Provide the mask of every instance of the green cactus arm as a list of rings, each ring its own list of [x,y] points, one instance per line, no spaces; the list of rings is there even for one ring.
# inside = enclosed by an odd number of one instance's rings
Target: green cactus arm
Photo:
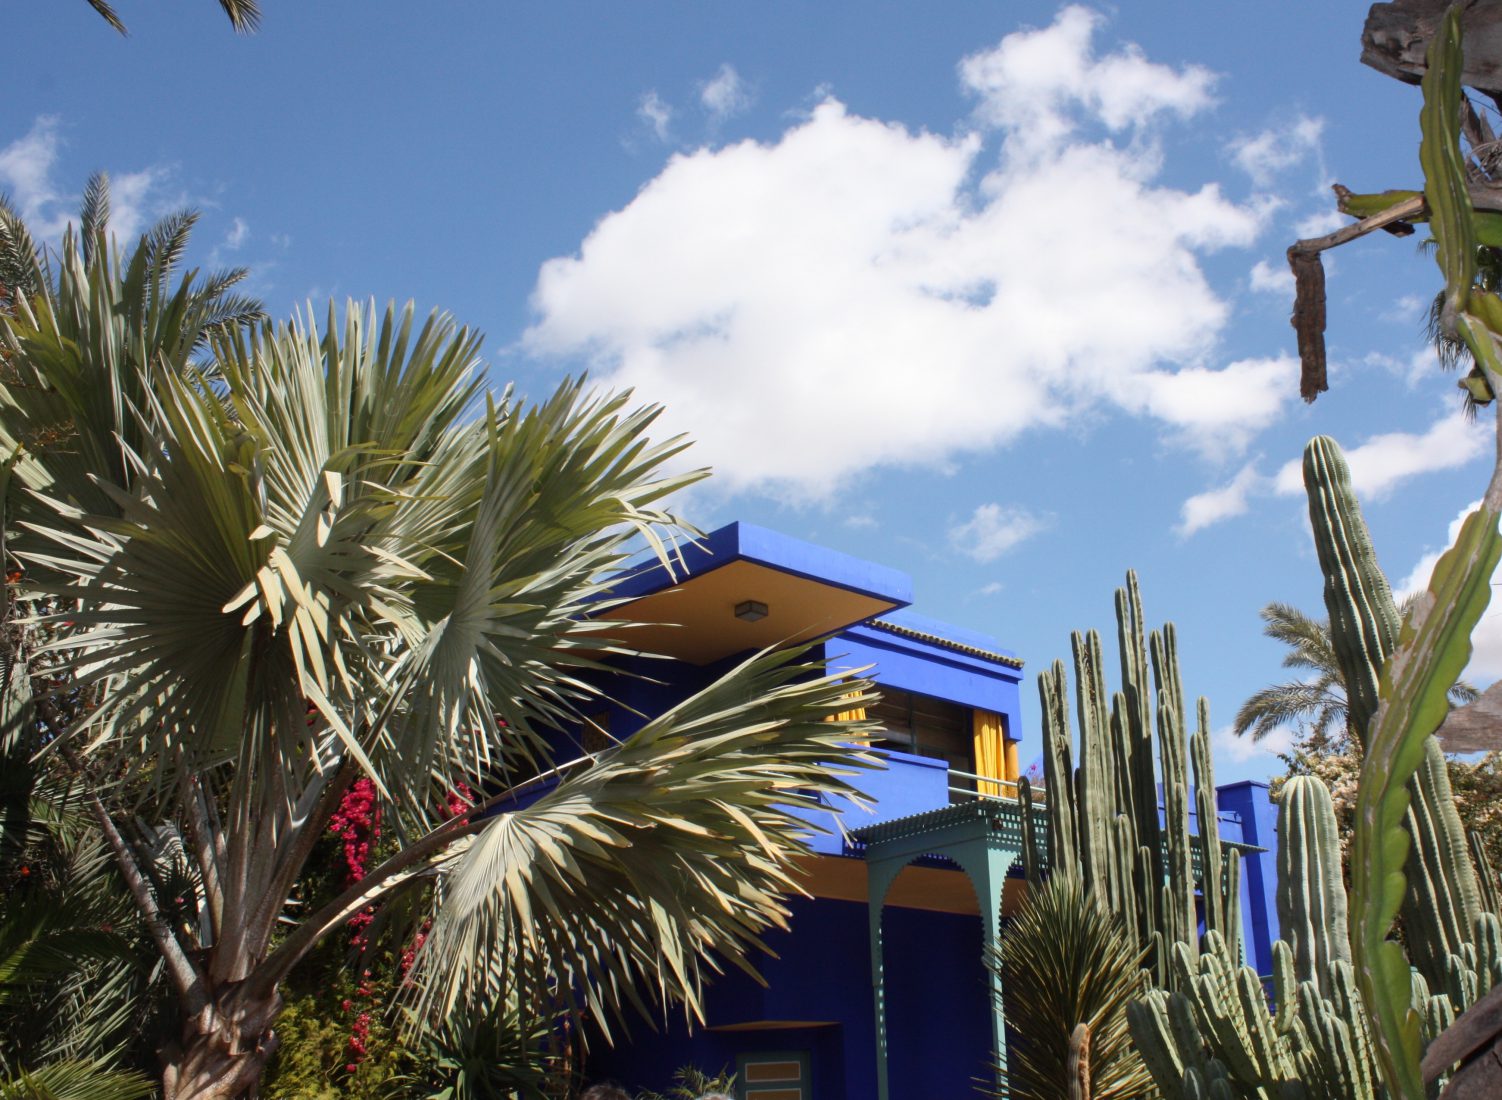
[[[1036,844],[1037,844],[1035,812],[1030,782],[1025,775],[1018,778],[1017,798],[1022,820],[1022,857],[1025,878],[1031,889],[1042,886],[1042,873],[1038,864]]]
[[[1393,207],[1421,196],[1423,191],[1394,189],[1375,193],[1356,193],[1337,184],[1335,188],[1338,212],[1361,219],[1379,214]],[[1406,220],[1416,222],[1427,220],[1427,212]]]
[[[1387,212],[1395,207],[1423,196],[1424,192],[1398,189],[1372,193],[1355,193],[1336,184],[1337,208],[1339,212],[1361,220]],[[1475,210],[1472,217],[1476,244],[1495,248],[1502,247],[1502,214],[1492,211]],[[1430,221],[1427,206],[1417,214],[1404,217],[1401,224],[1421,224]]]
[[[1497,876],[1491,865],[1485,846],[1480,835],[1474,832],[1468,832],[1467,839],[1472,860],[1476,867],[1485,911],[1495,915],[1502,915],[1502,897],[1499,897]]]
[[[1128,1024],[1134,1041],[1146,1067],[1161,1091],[1168,1097],[1174,1097],[1181,1087],[1185,1068],[1184,1061],[1169,1023],[1168,1006],[1169,994],[1160,990],[1152,990],[1140,1001],[1130,1003],[1127,1007]]]
[[[1370,729],[1358,794],[1353,883],[1356,964],[1362,997],[1372,1022],[1374,1044],[1385,1082],[1394,1099],[1419,1100],[1427,1094],[1419,1070],[1422,1019],[1413,1006],[1409,965],[1400,946],[1386,939],[1405,892],[1404,864],[1410,840],[1402,825],[1409,804],[1406,783],[1424,760],[1427,739],[1448,710],[1447,691],[1469,660],[1471,633],[1489,601],[1491,576],[1502,553],[1497,524],[1502,495],[1502,465],[1498,465],[1481,506],[1466,519],[1454,544],[1436,565],[1428,591],[1416,607],[1382,679],[1381,702]],[[1475,275],[1475,237],[1456,125],[1459,113],[1461,52],[1458,8],[1451,7],[1442,20],[1430,47],[1423,87],[1421,161],[1437,246],[1437,260],[1446,279],[1445,309],[1477,359],[1489,372],[1498,369],[1490,322],[1502,319],[1502,305],[1487,295],[1476,295],[1477,315],[1468,314]]]
[[[1241,893],[1241,857],[1239,852],[1233,849],[1227,853],[1224,861],[1225,905],[1226,934],[1229,947],[1234,957],[1244,959],[1246,954],[1240,897]]]
[[[1300,985],[1295,972],[1293,950],[1286,941],[1280,939],[1272,943],[1274,1018],[1274,1026],[1280,1033],[1287,1034],[1293,1029]]]
[[[1445,15],[1429,47],[1426,72],[1423,81],[1423,105],[1420,118],[1421,131],[1420,160],[1424,175],[1424,194],[1431,213],[1437,261],[1446,280],[1445,305],[1457,314],[1465,309],[1476,277],[1476,243],[1464,161],[1457,130],[1461,100],[1460,74],[1462,65],[1459,13],[1453,6]]]
[[[1420,1019],[1410,1006],[1410,965],[1399,944],[1386,939],[1407,887],[1403,868],[1411,839],[1402,825],[1410,802],[1406,784],[1424,758],[1427,739],[1448,711],[1447,692],[1470,658],[1470,635],[1490,599],[1490,577],[1502,555],[1497,508],[1483,506],[1467,518],[1454,546],[1437,562],[1428,593],[1420,602],[1383,679],[1382,702],[1373,723],[1359,785],[1353,873],[1356,959],[1362,996],[1374,1025],[1377,1053],[1391,1094],[1404,1100],[1418,1100],[1426,1094],[1419,1073]]]
[[[1377,561],[1374,547],[1351,485],[1349,469],[1335,440],[1319,435],[1306,446],[1303,458],[1303,479],[1308,494],[1310,523],[1321,571],[1325,579],[1324,600],[1330,619],[1331,637],[1347,697],[1350,733],[1364,746],[1370,721],[1378,706],[1380,672],[1396,640],[1400,624],[1388,582]]]

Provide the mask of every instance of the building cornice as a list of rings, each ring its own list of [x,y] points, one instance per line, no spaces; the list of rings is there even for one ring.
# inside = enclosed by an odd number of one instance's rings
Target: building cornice
[[[1022,659],[990,651],[962,643],[937,635],[917,630],[882,619],[871,619],[864,625],[877,630],[959,652],[969,656],[1016,669],[1023,669],[1024,663]]]

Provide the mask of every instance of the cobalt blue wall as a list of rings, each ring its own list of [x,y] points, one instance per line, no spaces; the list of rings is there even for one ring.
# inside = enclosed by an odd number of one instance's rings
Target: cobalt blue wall
[[[715,981],[708,994],[706,1012],[711,1026],[769,1019],[830,1021],[831,1026],[797,1029],[689,1032],[678,1018],[657,1033],[639,1027],[613,1050],[597,1044],[590,1059],[591,1080],[614,1079],[631,1088],[665,1088],[674,1070],[690,1062],[709,1072],[734,1065],[738,1053],[802,1049],[811,1051],[815,1100],[873,1100],[876,1094],[873,1009],[866,904],[825,899],[799,899],[792,902],[794,934],[772,933],[767,944],[780,957],[755,960],[770,986],[765,989],[735,969]],[[884,918],[892,1096],[917,1100],[971,1100],[976,1080],[989,1073],[989,1009],[980,952],[979,917],[887,907]]]
[[[825,796],[825,803],[840,814],[839,821],[832,812],[799,812],[817,830],[808,843],[816,853],[837,855],[850,853],[841,830],[852,831],[881,822],[931,810],[948,804],[948,769],[945,761],[884,749],[872,750],[886,765],[884,769],[863,771],[848,780],[871,801],[872,805],[859,805],[847,799]]]
[[[1272,973],[1272,943],[1280,937],[1280,926],[1276,906],[1276,883],[1279,841],[1276,826],[1276,809],[1270,800],[1268,784],[1252,781],[1243,781],[1217,787],[1218,806],[1223,818],[1233,818],[1240,835],[1235,837],[1223,823],[1222,835],[1267,849],[1265,853],[1243,861],[1241,902],[1248,939],[1247,952],[1249,959],[1260,975],[1266,976]]]
[[[1007,736],[1020,740],[1022,733],[1019,688],[1023,670],[963,652],[867,626],[855,626],[826,643],[827,659],[832,670],[852,670],[874,665],[867,674],[879,684],[1004,714],[1007,724]],[[978,634],[973,642],[961,632],[906,613],[882,617],[905,626],[917,621],[911,628],[954,638],[961,643],[996,652],[994,640]]]

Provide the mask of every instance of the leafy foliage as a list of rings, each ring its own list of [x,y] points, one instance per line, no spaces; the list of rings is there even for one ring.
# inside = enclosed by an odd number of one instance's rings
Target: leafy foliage
[[[258,0],[217,0],[236,31],[243,33],[252,33],[258,28],[261,17],[260,7]],[[114,29],[123,35],[128,33],[127,28],[109,0],[86,0],[90,7]]]
[[[1304,671],[1306,677],[1261,688],[1243,703],[1234,720],[1234,734],[1260,740],[1276,729],[1292,726],[1301,733],[1294,751],[1323,756],[1352,750],[1347,695],[1327,618],[1313,618],[1294,606],[1276,601],[1265,606],[1260,613],[1265,624],[1263,634],[1289,647],[1282,661],[1282,667]],[[1480,693],[1465,680],[1458,680],[1448,692],[1451,703],[1458,706],[1474,701]],[[1408,597],[1398,607],[1399,616],[1407,616],[1416,597]]]
[[[781,924],[807,825],[797,813],[850,790],[842,764],[865,767],[858,724],[836,720],[862,685],[825,676],[801,654],[759,655],[607,751],[561,760],[567,727],[602,696],[601,675],[630,623],[603,620],[611,577],[642,544],[668,565],[679,522],[660,502],[701,475],[664,470],[685,444],[647,438],[657,412],[570,381],[536,407],[487,392],[476,337],[443,315],[354,307],[277,326],[256,323],[258,307],[228,294],[238,275],[178,275],[191,215],[170,219],[122,257],[106,242],[107,189],[91,188],[88,234],[65,233],[55,270],[30,256],[33,293],[1,319],[0,451],[14,457],[9,549],[25,566],[19,594],[32,608],[22,635],[49,681],[40,700],[53,755],[81,771],[91,820],[104,835],[176,996],[183,1032],[166,1054],[168,1098],[253,1088],[270,1049],[280,984],[327,937],[378,904],[384,920],[433,900],[432,929],[414,967],[423,1027],[460,1009],[556,1003],[599,1019],[676,1000],[697,1015],[702,982],[727,960],[748,969],[762,930]],[[346,792],[363,779],[395,848],[282,932],[284,912]],[[180,854],[181,887],[155,877],[141,855],[165,842]],[[464,786],[484,794],[455,818],[447,796]]]
[[[705,1097],[716,1094],[732,1097],[735,1093],[736,1075],[725,1068],[713,1076],[694,1066],[684,1066],[674,1073],[674,1083],[664,1094],[648,1090],[637,1093],[636,1100],[701,1100]]]
[[[1060,873],[1030,891],[1025,907],[1012,921],[988,965],[1000,969],[1007,994],[1008,1022],[1017,1039],[1010,1053],[1005,1090],[996,1094],[1020,1100],[1054,1100],[1069,1095],[1071,1037],[1079,1024],[1087,1025],[1089,1036],[1089,1078],[1094,1100],[1119,1100],[1156,1096],[1156,1090],[1128,1031],[1126,1007],[1148,989],[1140,958],[1132,949],[1118,921],[1085,891],[1076,877]]]

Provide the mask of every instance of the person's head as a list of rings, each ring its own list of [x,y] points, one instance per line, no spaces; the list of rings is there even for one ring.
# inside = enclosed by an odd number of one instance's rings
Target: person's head
[[[630,1095],[622,1088],[614,1084],[604,1083],[591,1086],[582,1093],[580,1100],[631,1100]]]

